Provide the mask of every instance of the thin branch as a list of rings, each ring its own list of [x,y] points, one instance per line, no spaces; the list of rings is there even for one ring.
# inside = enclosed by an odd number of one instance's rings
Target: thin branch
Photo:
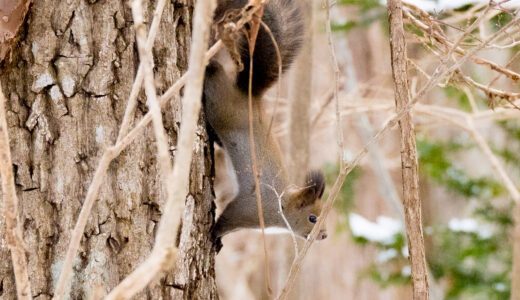
[[[288,229],[292,239],[295,253],[295,257],[297,256],[299,252],[297,240],[296,236],[292,228],[283,211],[282,199],[284,194],[286,194],[284,190],[281,194],[271,185],[261,183],[271,189],[275,194],[277,198],[278,202],[278,207],[279,213]]]
[[[96,199],[100,187],[103,182],[103,178],[111,161],[121,153],[144,129],[152,120],[151,112],[148,112],[129,133],[122,138],[112,147],[107,149],[100,160],[89,188],[77,221],[71,236],[71,240],[67,251],[61,274],[60,275],[53,299],[62,299],[65,293],[66,285],[72,269],[72,262],[77,252],[89,216]],[[159,103],[161,107],[171,98],[178,93],[188,80],[190,74],[187,72],[161,96]],[[205,53],[205,57],[202,61],[207,65],[210,59],[224,46],[220,39]],[[234,27],[236,31],[240,30],[251,17],[251,12],[256,10],[253,9],[246,14],[238,21]],[[129,118],[132,114],[125,114]]]
[[[103,178],[110,163],[114,157],[113,151],[109,148],[105,152],[99,162],[91,183],[87,192],[87,194],[73,231],[71,237],[61,272],[56,287],[53,299],[58,300],[62,299],[69,288],[69,281],[71,274],[73,261],[76,255],[88,218],[96,199],[98,190],[103,182]]]
[[[352,170],[356,166],[357,166],[368,151],[368,147],[377,142],[392,128],[396,125],[399,120],[406,115],[419,100],[442,80],[446,75],[450,74],[456,70],[471,57],[477,52],[491,43],[504,33],[508,29],[520,20],[520,16],[517,15],[506,25],[499,30],[478,46],[470,50],[464,56],[454,63],[450,63],[447,59],[439,65],[431,76],[430,80],[423,87],[406,106],[386,122],[383,127],[357,154],[340,172],[330,192],[327,200],[317,223],[311,232],[307,241],[301,249],[299,254],[292,266],[284,288],[277,299],[281,300],[286,298],[288,293],[291,289],[305,257],[316,238],[319,233],[319,228],[324,225],[325,220],[327,216],[332,209],[334,203],[337,198],[340,189],[346,177]],[[448,67],[449,62],[452,66]]]
[[[514,201],[515,201],[516,205],[520,205],[520,194],[518,190],[511,179],[507,174],[504,168],[501,164],[496,156],[492,151],[487,142],[484,138],[476,129],[472,118],[468,117],[466,119],[466,129],[471,133],[477,144],[488,159],[491,165],[496,172],[499,176]]]
[[[256,1],[261,8],[258,15],[256,17],[257,25],[253,24],[250,26],[251,30],[250,29],[248,38],[249,48],[249,54],[250,58],[249,63],[248,98],[248,102],[249,140],[249,144],[251,156],[253,176],[255,185],[255,192],[257,203],[257,207],[259,222],[261,230],[263,242],[263,247],[265,260],[264,262],[266,270],[266,286],[268,295],[272,294],[271,282],[270,281],[269,258],[265,233],[265,223],[263,213],[262,198],[260,188],[260,182],[259,178],[261,170],[260,171],[256,153],[254,130],[253,99],[252,93],[253,83],[253,58],[256,40],[263,12],[263,5],[258,0]]]
[[[455,49],[453,46],[454,44],[445,37],[443,33],[438,31],[422,22],[411,14],[409,11],[404,11],[404,15],[426,35],[434,39],[438,42],[448,47],[451,47],[458,54],[463,56],[466,55],[466,50],[457,46],[460,44],[461,40],[457,43],[456,42],[457,47]],[[487,66],[491,69],[500,73],[506,76],[514,81],[518,81],[520,78],[520,74],[517,73],[507,68],[505,68],[491,61],[485,59],[471,56],[473,57],[469,58],[478,64]],[[432,23],[431,17],[425,12],[416,7],[414,8],[421,16],[426,15],[427,21]],[[477,21],[481,21],[481,18],[472,24],[476,25],[468,29],[474,29],[474,27],[479,24]],[[411,8],[415,6],[413,6],[407,3],[406,2],[406,6]],[[480,16],[482,18],[487,10]],[[468,31],[466,28],[466,33]]]
[[[338,139],[338,146],[339,154],[340,168],[344,168],[346,162],[346,158],[344,154],[344,139],[341,120],[341,116],[339,106],[339,85],[340,71],[334,46],[331,27],[330,8],[329,0],[324,0],[325,5],[326,21],[326,34],[327,34],[329,50],[331,54],[332,62],[334,73],[334,94],[336,113],[336,127]]]
[[[281,85],[280,81],[283,72],[282,69],[283,64],[282,59],[281,53],[277,42],[270,28],[261,20],[261,24],[264,29],[269,35],[274,46],[277,55],[278,73],[278,81],[276,85],[276,93],[272,115],[268,126],[266,135],[264,140],[267,140],[271,132],[272,127],[276,113],[280,98],[280,94],[281,90],[280,85]]]
[[[6,225],[7,242],[11,255],[15,279],[17,294],[18,299],[32,299],[31,290],[28,273],[22,230],[18,217],[18,201],[14,181],[14,176],[12,166],[5,107],[6,100],[3,93],[1,84],[0,87],[0,171],[2,184],[3,208],[3,215],[5,219]]]
[[[118,136],[117,141],[120,141],[127,133],[133,117],[137,103],[137,97],[141,89],[142,84],[144,76],[143,64],[141,63],[139,66],[136,77],[134,81],[125,112]],[[152,51],[153,46],[158,29],[162,18],[162,14],[167,0],[159,0],[157,4],[151,26],[150,27],[146,44],[146,51]]]
[[[388,169],[384,165],[384,154],[378,146],[372,145],[369,149],[370,160],[369,158],[371,167],[377,178],[380,196],[383,198],[388,208],[404,223],[405,219],[405,216],[402,202],[397,192],[397,189],[392,179]],[[372,125],[366,114],[359,114],[358,120],[360,124],[357,127],[359,134],[364,142],[367,143],[373,135]]]
[[[216,0],[198,0],[195,5],[193,31],[193,37],[189,62],[188,78],[182,103],[183,107],[182,120],[177,148],[177,153],[172,176],[169,184],[172,194],[165,205],[164,212],[160,221],[155,244],[151,256],[126,278],[108,295],[106,299],[127,299],[147,286],[151,280],[159,276],[171,267],[175,259],[175,233],[178,227],[189,185],[189,175],[192,158],[197,126],[201,105],[201,99],[205,68],[205,50],[209,41],[210,28],[216,6]],[[134,13],[139,17],[139,9],[134,7]],[[147,79],[151,79],[150,73]],[[145,50],[143,46],[140,51]],[[147,89],[152,89],[148,85]]]
[[[152,123],[156,140],[158,155],[158,162],[162,180],[167,193],[167,198],[166,203],[171,203],[176,200],[173,198],[175,190],[173,182],[176,182],[172,172],[172,164],[168,148],[169,148],[165,130],[163,124],[162,114],[157,99],[153,70],[153,57],[151,51],[146,50],[146,27],[144,23],[142,4],[142,0],[134,0],[132,7],[132,11],[134,20],[134,25],[136,29],[136,38],[140,60],[143,67],[145,90],[147,101],[152,117]],[[163,248],[173,247],[173,242],[165,244],[160,244],[166,242],[159,238],[159,232],[156,243]],[[176,215],[171,215],[172,219],[179,219],[182,209],[176,212]],[[172,228],[174,231],[177,227]]]
[[[91,210],[107,169],[111,161],[119,154],[111,149],[107,149],[100,160],[100,161],[88,190],[87,195],[79,215],[67,250],[64,263],[56,287],[53,299],[60,300],[66,293],[69,286],[68,282],[71,275],[71,271],[74,258],[76,254]],[[128,127],[132,119],[136,104],[136,99],[139,92],[144,74],[142,64],[140,64],[127,105],[117,141],[119,142],[126,133]],[[151,50],[160,21],[166,0],[160,0],[157,5],[149,34],[146,43],[146,49]],[[147,115],[152,115],[152,110]]]
[[[462,72],[457,72],[460,78],[469,85],[474,87],[482,91],[490,98],[499,98],[504,99],[513,105],[515,100],[520,99],[520,93],[511,92],[507,92],[478,83],[468,76],[463,74]],[[515,108],[520,109],[519,106]]]

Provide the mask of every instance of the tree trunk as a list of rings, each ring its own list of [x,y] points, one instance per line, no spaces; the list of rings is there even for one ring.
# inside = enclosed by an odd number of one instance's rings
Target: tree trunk
[[[72,231],[99,159],[106,148],[114,144],[139,61],[130,9],[126,1],[104,0],[75,0],[61,1],[42,0],[34,2],[18,35],[19,42],[1,65],[0,79],[7,99],[6,110],[17,189],[33,297],[37,299],[51,299]],[[156,148],[152,128],[147,128],[137,142],[131,145],[111,164],[86,228],[74,266],[70,292],[71,299],[87,299],[97,287],[106,294],[150,254],[165,198],[158,172]],[[190,180],[190,193],[186,201],[180,244],[181,253],[176,270],[138,295],[135,299],[197,299],[217,299],[214,275],[214,251],[208,233],[214,219],[211,157],[204,122],[201,118]],[[154,48],[155,76],[158,95],[162,93],[186,71],[190,39],[193,4],[191,0],[176,0],[167,2]],[[16,294],[10,256],[6,246],[0,247],[0,299],[14,299]],[[164,122],[173,156],[180,120],[180,98],[174,97],[164,110]],[[148,109],[142,92],[135,119],[141,118]],[[146,10],[146,19],[151,22],[155,1],[150,1]],[[0,222],[0,238],[5,239],[5,224]]]

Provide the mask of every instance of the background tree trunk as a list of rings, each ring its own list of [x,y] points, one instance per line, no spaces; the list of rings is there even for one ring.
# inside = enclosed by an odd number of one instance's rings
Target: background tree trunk
[[[1,66],[0,78],[8,101],[6,107],[12,154],[17,185],[33,295],[37,299],[50,299],[60,272],[72,230],[97,164],[105,148],[114,144],[138,64],[131,10],[126,1],[104,0],[78,0],[62,1],[40,0],[33,3],[19,37],[18,47],[13,49]],[[96,287],[107,293],[150,254],[165,195],[159,180],[153,130],[148,128],[138,142],[131,145],[111,164],[88,223],[75,264],[70,293],[72,299],[86,299]],[[217,299],[214,275],[214,252],[208,233],[214,219],[210,149],[203,120],[200,122],[192,169],[190,193],[187,199],[180,242],[181,255],[177,270],[135,297],[139,299],[201,298]],[[190,42],[193,4],[191,0],[177,0],[167,3],[154,48],[156,86],[160,95],[187,70],[187,54]],[[3,245],[0,249],[0,298],[13,300],[16,294],[9,252]],[[180,99],[175,97],[165,109],[165,123],[173,156],[180,122]],[[143,92],[136,114],[139,119],[147,110]],[[151,21],[155,0],[148,3],[146,20]],[[5,237],[5,226],[1,220],[0,239]]]

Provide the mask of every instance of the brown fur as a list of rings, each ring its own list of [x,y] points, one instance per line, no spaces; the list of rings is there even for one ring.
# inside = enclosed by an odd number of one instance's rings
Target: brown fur
[[[204,89],[204,106],[209,124],[229,157],[238,183],[238,192],[221,214],[213,231],[216,238],[241,228],[259,228],[259,223],[249,139],[249,116],[247,88],[249,52],[244,50],[244,36],[238,40],[238,50],[245,67],[243,71],[230,72],[223,64],[231,64],[224,53],[211,61],[207,68]],[[261,106],[261,97],[265,90],[278,79],[278,70],[276,53],[273,43],[265,30],[260,30],[257,41],[253,59],[253,123],[255,142],[256,161],[260,163],[260,190],[266,227],[287,227],[279,210],[280,201],[291,228],[298,236],[306,238],[314,226],[311,221],[321,213],[321,198],[324,186],[323,175],[319,172],[310,172],[304,187],[295,187],[289,182],[280,150],[276,139],[268,129],[268,120],[265,116]],[[284,69],[288,68],[301,44],[302,23],[294,0],[271,0],[265,8],[263,20],[272,31],[280,48]],[[215,19],[221,19],[229,9],[237,9],[246,4],[247,0],[219,0],[219,5]],[[323,231],[318,238],[323,238],[327,235]]]

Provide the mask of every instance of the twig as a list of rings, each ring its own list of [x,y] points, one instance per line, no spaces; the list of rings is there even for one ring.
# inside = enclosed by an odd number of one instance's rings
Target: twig
[[[105,152],[100,160],[95,172],[77,221],[73,231],[71,237],[61,272],[56,287],[53,299],[58,300],[62,299],[69,288],[69,284],[68,284],[72,269],[73,260],[79,247],[80,242],[92,207],[95,202],[98,190],[103,182],[103,178],[110,163],[115,156],[111,148],[105,150]]]
[[[402,203],[388,169],[384,165],[384,154],[378,146],[372,145],[369,149],[370,160],[369,158],[371,167],[377,178],[380,196],[383,198],[388,208],[394,212],[398,217],[404,224],[405,216]],[[373,135],[372,125],[366,114],[360,114],[357,120],[361,123],[357,127],[359,134],[364,142],[367,143]]]
[[[73,261],[77,251],[91,210],[107,169],[110,163],[119,153],[110,148],[104,153],[100,161],[88,190],[84,203],[81,210],[69,243],[64,262],[56,287],[53,299],[59,300],[63,298],[68,288],[68,283],[71,273]],[[140,64],[139,69],[130,94],[116,145],[126,133],[128,127],[132,119],[136,104],[136,99],[139,92],[144,74],[142,65]],[[165,4],[165,0],[160,0],[157,5],[148,38],[146,42],[146,49],[151,50],[162,14]],[[151,116],[151,111],[146,115]],[[125,148],[129,143],[120,150]]]
[[[151,112],[148,112],[129,133],[119,140],[113,147],[106,149],[97,167],[75,226],[71,236],[71,240],[67,251],[61,274],[60,275],[53,299],[60,299],[64,296],[67,282],[70,275],[73,260],[76,254],[90,213],[105,174],[110,162],[122,152],[144,129],[152,120]],[[160,106],[162,106],[171,98],[178,93],[188,80],[190,74],[186,73],[162,95],[160,99]],[[203,60],[207,66],[210,58],[214,56],[224,45],[220,39],[207,51]],[[248,19],[252,18],[249,13],[241,18],[235,27],[235,30],[240,30]],[[132,114],[125,115],[127,118]]]
[[[520,108],[513,104],[516,99],[520,99],[520,93],[502,91],[492,87],[486,86],[475,81],[468,76],[463,74],[462,72],[458,72],[459,77],[465,82],[470,85],[484,92],[488,97],[492,98],[494,97],[504,99],[513,105],[518,109]]]
[[[173,174],[170,182],[172,195],[166,204],[160,221],[155,244],[151,256],[124,280],[108,295],[106,299],[127,299],[147,286],[150,281],[168,269],[174,261],[175,257],[174,241],[185,199],[188,192],[189,176],[197,125],[201,106],[201,100],[205,66],[205,52],[208,42],[213,13],[216,6],[216,0],[198,0],[195,5],[193,31],[193,37],[189,62],[188,78],[182,103],[183,107],[182,119]],[[139,13],[138,9],[134,7],[134,14]],[[141,47],[141,51],[146,50]]]
[[[329,50],[331,54],[332,63],[334,72],[334,94],[336,113],[336,127],[338,139],[338,144],[340,167],[343,169],[346,163],[346,158],[344,154],[344,139],[342,127],[340,111],[339,106],[339,84],[340,72],[332,36],[329,0],[324,0],[325,5],[326,23],[326,34],[327,34]]]
[[[148,105],[152,116],[152,123],[156,140],[158,155],[158,162],[162,180],[167,193],[167,205],[174,201],[175,184],[176,180],[172,176],[172,163],[170,157],[168,143],[163,123],[161,110],[157,100],[156,90],[154,81],[153,66],[153,57],[151,51],[146,50],[146,30],[143,17],[142,0],[134,0],[132,7],[132,11],[134,20],[134,25],[136,29],[136,38],[140,60],[143,67],[145,90]],[[172,246],[173,242],[170,243],[160,238],[160,231],[156,240],[156,244],[163,248],[167,248]],[[181,214],[182,208],[181,211],[177,211],[176,215],[172,215],[171,219],[178,220]],[[171,229],[176,230],[176,226]]]
[[[278,202],[278,209],[281,216],[284,222],[288,229],[292,239],[295,252],[295,257],[297,256],[299,252],[297,240],[296,236],[292,228],[283,211],[282,199],[284,194],[286,194],[284,190],[280,195],[272,185],[268,185],[263,183],[262,184],[270,188],[275,194],[277,198]]]
[[[3,93],[1,84],[0,87],[0,170],[2,185],[3,207],[3,214],[6,224],[7,243],[10,251],[12,260],[18,299],[32,299],[31,290],[29,279],[22,231],[18,216],[18,201],[14,181],[14,176],[12,166],[5,107],[6,100]]]
[[[449,67],[447,66],[449,61],[442,62],[433,73],[430,79],[424,86],[403,109],[387,121],[381,130],[376,133],[372,138],[343,169],[341,169],[339,175],[330,191],[329,195],[318,221],[311,232],[308,239],[304,245],[300,250],[300,253],[293,264],[290,271],[288,278],[284,287],[277,299],[281,300],[286,298],[293,285],[302,263],[309,249],[319,233],[319,229],[323,225],[328,214],[331,210],[341,187],[346,177],[352,170],[356,166],[357,166],[368,151],[368,147],[377,142],[392,128],[393,128],[402,117],[409,112],[412,108],[423,96],[440,82],[444,76],[451,73],[456,70],[474,54],[496,39],[506,30],[520,20],[520,16],[517,15],[512,21],[503,27],[478,46],[469,51],[461,58]]]
[[[320,101],[317,103],[321,103],[320,107],[318,111],[315,115],[311,122],[311,128],[314,128],[322,116],[328,106],[332,100],[334,96],[335,91],[335,87],[331,87],[321,98],[320,96]]]
[[[466,51],[462,48],[458,47],[459,41],[456,48],[453,48],[453,43],[446,38],[443,34],[430,27],[416,18],[408,11],[404,11],[405,16],[425,34],[433,38],[438,42],[442,44],[455,50],[456,53],[463,56],[466,55]],[[474,57],[469,58],[475,62],[475,63],[488,66],[489,68],[502,74],[515,81],[518,81],[520,78],[520,74],[517,73],[507,68],[505,68],[491,61],[482,58]],[[432,21],[427,13],[416,7],[415,6],[415,10],[417,10],[421,16],[426,14],[428,17],[427,21],[431,22]],[[473,24],[477,25],[480,20],[476,20]],[[404,4],[408,7],[414,7],[409,4]],[[486,13],[488,9],[480,16],[482,16]],[[465,32],[468,32],[467,28]],[[469,29],[473,29],[473,27]]]
[[[519,218],[520,208],[520,194],[517,188],[497,158],[493,153],[488,144],[481,134],[477,131],[471,118],[467,118],[466,120],[468,131],[471,133],[477,144],[488,159],[496,173],[497,173],[514,201],[515,206],[513,212],[514,223],[513,238],[513,261],[511,289],[511,299],[520,299],[520,274],[514,271],[520,271],[520,245],[520,236],[517,235],[520,233],[520,222]]]
[[[118,136],[117,141],[119,141],[127,134],[137,103],[137,97],[140,91],[142,84],[144,76],[143,64],[140,64],[137,73],[136,77],[134,81],[125,112]],[[160,22],[162,18],[162,14],[167,0],[159,0],[157,4],[151,26],[150,27],[146,44],[146,51],[152,51],[153,46],[158,28],[159,28]]]
[[[467,97],[473,112],[473,113],[477,113],[479,110],[472,92],[471,91],[469,87],[466,86],[462,87],[462,88]]]
[[[259,25],[252,24],[250,33],[248,37],[250,59],[249,64],[248,99],[249,143],[251,155],[253,176],[255,185],[255,192],[257,203],[258,217],[262,235],[265,261],[264,260],[266,271],[266,283],[267,293],[271,296],[272,290],[270,281],[269,258],[265,233],[265,225],[263,213],[262,200],[259,177],[260,173],[259,165],[257,160],[254,133],[253,99],[252,93],[253,83],[253,58],[256,40],[263,12],[263,5],[257,0],[257,2],[261,7],[259,14],[255,17]],[[256,32],[254,29],[256,26]]]

